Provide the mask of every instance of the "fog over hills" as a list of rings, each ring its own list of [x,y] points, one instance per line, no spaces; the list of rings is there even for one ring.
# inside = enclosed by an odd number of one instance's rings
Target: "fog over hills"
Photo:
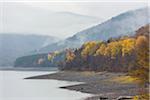
[[[34,35],[30,35],[8,34],[0,34],[0,66],[8,66],[12,65],[16,58],[22,56],[26,55],[27,54],[31,51],[35,51],[36,49],[43,48],[41,47],[48,45],[46,44],[50,44],[58,41],[58,39],[54,37],[46,36]]]
[[[67,36],[71,36],[75,33],[87,28],[91,26],[101,22],[101,20],[95,17],[93,17],[77,14],[69,12],[54,12],[50,10],[46,9],[42,9],[37,7],[33,7],[19,3],[4,3],[2,15],[0,19],[0,23],[1,22],[4,24],[0,26],[0,33],[6,33],[31,34],[31,33],[35,34],[39,34],[46,35],[50,34],[50,36],[54,36],[62,38],[66,38]]]
[[[47,52],[58,50],[64,50],[66,48],[75,48],[80,46],[85,42],[95,40],[106,40],[110,38],[126,35],[133,35],[135,30],[136,30],[141,27],[149,23],[148,18],[148,8],[142,8],[135,10],[126,12],[119,15],[115,17],[114,17],[107,21],[103,23],[90,28],[89,28],[77,33],[73,36],[63,41],[57,43],[51,44],[41,49],[36,53],[40,53]]]
[[[141,27],[144,26],[144,25],[149,23],[148,20],[149,19],[148,12],[149,11],[148,8],[141,8],[143,9],[139,9],[131,11],[124,13],[121,14],[115,17],[111,17],[113,18],[103,23],[93,27],[86,30],[84,30],[78,33],[72,37],[72,39],[76,39],[82,41],[86,42],[84,41],[101,40],[107,40],[107,39],[119,36],[124,35],[132,34],[132,32]]]
[[[32,54],[41,48],[42,48],[53,43],[54,43],[58,42],[61,38],[63,39],[70,35],[72,35],[78,32],[91,26],[101,22],[98,18],[89,16],[82,15],[70,12],[56,12],[46,9],[44,9],[23,4],[24,3],[18,3],[12,2],[14,3],[8,2],[10,3],[3,3],[3,6],[0,6],[0,12],[3,14],[0,14],[0,65],[3,66],[7,66],[12,65],[16,58],[22,56]],[[55,36],[53,37],[50,36]],[[60,37],[58,38],[55,37]]]

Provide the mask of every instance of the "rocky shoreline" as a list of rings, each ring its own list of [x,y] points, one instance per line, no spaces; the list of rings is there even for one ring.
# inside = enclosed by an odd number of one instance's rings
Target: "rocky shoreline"
[[[46,75],[37,76],[26,78],[24,79],[50,79],[63,80],[67,81],[84,82],[81,84],[69,86],[64,86],[59,88],[72,90],[79,91],[84,93],[88,93],[96,95],[94,97],[90,97],[85,100],[127,100],[125,99],[115,99],[120,97],[124,98],[128,98],[128,100],[130,100],[129,98],[138,94],[138,90],[140,89],[139,85],[135,82],[129,83],[120,83],[115,81],[111,81],[113,80],[113,78],[119,77],[126,76],[126,73],[119,73],[101,72],[78,72],[66,71],[62,71],[57,73]]]

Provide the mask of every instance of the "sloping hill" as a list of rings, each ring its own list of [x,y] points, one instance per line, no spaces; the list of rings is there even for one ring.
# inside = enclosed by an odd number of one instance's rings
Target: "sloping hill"
[[[3,4],[4,5],[2,9],[3,9],[3,16],[0,16],[0,22],[2,22],[4,24],[0,26],[0,32],[3,33],[3,32],[8,33],[22,33],[29,34],[27,33],[42,34],[46,35],[48,34],[52,36],[58,36],[64,38],[69,35],[69,36],[73,34],[89,27],[96,24],[100,23],[101,20],[98,18],[93,17],[89,16],[86,16],[69,12],[56,12],[46,9],[39,8],[30,6],[23,3],[8,2]]]
[[[42,46],[47,46],[45,45],[50,44],[58,41],[58,39],[54,37],[47,36],[33,35],[27,35],[11,34],[0,34],[0,66],[11,66],[17,57],[19,57],[30,53],[31,54],[33,53],[30,51],[34,51],[33,52],[38,49],[44,47]]]
[[[119,15],[103,23],[90,28],[82,31],[69,38],[66,39],[66,40],[53,44],[47,46],[41,49],[36,53],[44,53],[57,50],[62,50],[68,48],[75,48],[81,46],[84,42],[91,41],[102,40],[106,40],[110,38],[116,37],[124,35],[133,35],[135,30],[139,28],[144,25],[148,24],[148,8],[141,8],[143,9],[138,9],[133,11],[129,11],[125,13]]]

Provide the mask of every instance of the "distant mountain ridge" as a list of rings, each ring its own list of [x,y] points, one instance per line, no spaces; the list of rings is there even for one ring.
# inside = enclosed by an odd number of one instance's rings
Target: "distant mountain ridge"
[[[72,35],[75,33],[92,26],[101,22],[101,19],[95,17],[87,16],[69,12],[54,12],[50,10],[34,7],[20,3],[14,3],[14,2],[8,3],[4,3],[3,12],[6,12],[2,15],[4,16],[0,16],[0,22],[2,22],[4,24],[0,26],[0,33],[6,32],[9,33],[27,33],[25,34],[31,33],[47,35],[49,34],[53,36],[58,36],[64,39],[65,38],[68,36]]]
[[[136,29],[137,29],[149,23],[148,19],[149,17],[148,13],[149,9],[147,8],[143,8],[135,10],[126,12],[119,15],[103,23],[90,28],[84,30],[75,34],[74,36],[70,37],[63,41],[57,43],[51,44],[45,47],[40,49],[38,53],[42,53],[51,52],[57,50],[63,50],[67,48],[76,48],[80,46],[85,42],[90,41],[103,40],[101,41],[106,40],[110,38],[116,37],[124,35],[133,35]]]
[[[23,56],[29,54],[29,52],[32,53],[31,51],[36,50],[43,47],[43,46],[47,46],[45,45],[50,44],[58,41],[58,39],[54,37],[49,36],[33,35],[27,35],[15,34],[11,33],[13,34],[0,34],[0,66],[12,66],[14,61],[15,61],[15,59],[21,56]]]
[[[50,36],[58,36],[58,37],[63,39],[70,35],[87,28],[91,26],[101,22],[102,21],[98,18],[92,17],[69,12],[54,12],[50,10],[46,9],[43,9],[39,7],[35,7],[27,5],[23,3],[8,2],[10,3],[3,3],[4,6],[0,8],[3,8],[3,12],[6,12],[1,16],[0,17],[0,45],[0,66],[7,66],[12,65],[15,59],[21,56],[34,55],[39,49],[56,42],[60,39]],[[29,34],[38,34],[47,35],[49,36],[31,35]],[[21,35],[24,34],[26,35]]]
[[[121,35],[128,35],[132,34],[132,32],[141,27],[149,23],[148,20],[149,16],[148,15],[148,10],[149,12],[148,8],[141,8],[143,9],[132,10],[134,11],[129,11],[125,13],[123,13],[115,17],[113,17],[109,20],[103,23],[93,27],[86,30],[84,30],[80,32],[73,36],[78,40],[84,41],[101,40],[108,40],[106,39],[111,38]]]

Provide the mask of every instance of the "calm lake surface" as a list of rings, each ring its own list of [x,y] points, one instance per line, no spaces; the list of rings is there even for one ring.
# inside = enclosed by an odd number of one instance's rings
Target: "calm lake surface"
[[[72,82],[53,80],[26,80],[22,78],[24,78],[32,76],[41,75],[45,74],[54,73],[54,71],[49,72],[31,71],[0,71],[0,100],[82,100],[87,97],[92,96],[89,94],[87,94],[79,92],[62,89],[61,89],[57,87],[64,86],[78,84],[80,84],[76,82]]]

